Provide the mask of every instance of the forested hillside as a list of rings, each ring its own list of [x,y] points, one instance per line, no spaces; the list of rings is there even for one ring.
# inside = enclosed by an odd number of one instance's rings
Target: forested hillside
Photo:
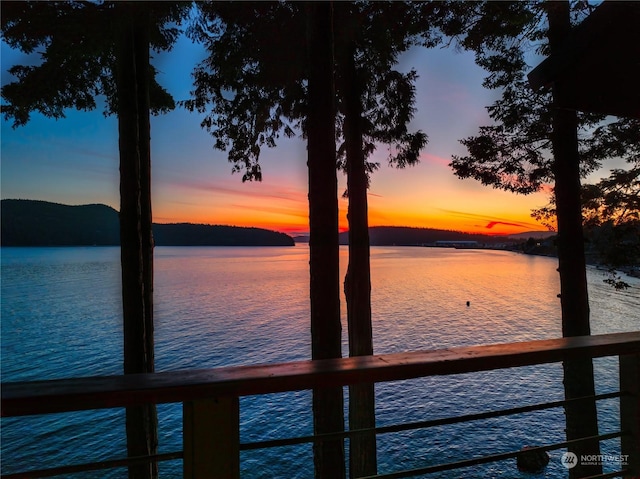
[[[98,204],[71,206],[42,201],[28,200],[2,200],[1,207],[1,246],[46,246],[97,245],[102,246],[119,244],[119,223],[118,212],[109,206]]]
[[[71,206],[42,201],[28,200],[8,200],[1,201],[1,246],[74,246],[95,245],[100,246],[119,245],[119,215],[116,210],[106,205],[98,204]],[[155,244],[159,246],[289,246],[294,244],[293,239],[286,234],[257,228],[194,224],[153,224]]]

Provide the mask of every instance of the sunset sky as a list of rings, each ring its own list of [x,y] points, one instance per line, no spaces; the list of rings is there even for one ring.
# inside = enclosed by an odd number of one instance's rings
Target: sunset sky
[[[490,123],[485,108],[497,94],[482,88],[483,71],[474,64],[472,55],[448,49],[425,50],[415,49],[403,56],[399,68],[404,71],[414,68],[418,71],[416,115],[412,127],[427,132],[429,141],[418,166],[399,171],[386,166],[384,147],[372,157],[383,165],[373,176],[369,197],[370,226],[386,225],[426,227],[492,234],[514,233],[545,229],[529,216],[531,209],[547,204],[548,193],[523,196],[495,190],[473,181],[456,179],[448,165],[452,155],[466,153],[458,140],[477,133],[479,126]],[[295,234],[308,231],[306,145],[301,139],[282,140],[275,149],[265,149],[261,155],[263,183],[242,183],[240,175],[233,175],[225,153],[212,148],[213,140],[199,125],[202,116],[177,109],[167,115],[152,118],[152,177],[154,222],[190,222],[262,227]],[[10,122],[2,121],[1,166],[2,198],[38,199],[73,205],[93,203],[103,203],[119,209],[117,123],[115,117],[105,118],[99,109],[92,112],[69,111],[66,119],[54,121],[35,113],[27,127],[12,129]],[[177,100],[188,99],[193,67],[203,54],[201,49],[183,38],[170,53],[156,56],[154,63],[161,72],[158,80]],[[6,70],[13,64],[25,61],[20,53],[11,50],[2,43],[2,85],[12,80]],[[341,228],[346,228],[346,200],[340,199]],[[339,192],[344,190],[347,179],[339,172]]]

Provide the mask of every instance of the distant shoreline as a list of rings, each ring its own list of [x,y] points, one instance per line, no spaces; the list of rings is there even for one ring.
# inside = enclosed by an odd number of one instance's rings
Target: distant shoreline
[[[100,204],[73,206],[34,200],[1,200],[1,236],[0,245],[5,246],[120,246],[120,230],[119,213],[109,206]],[[284,233],[258,228],[183,223],[173,224],[161,224],[152,224],[155,246],[291,246],[295,244],[292,237]]]
[[[116,246],[120,244],[119,223],[119,213],[109,206],[102,204],[72,206],[37,200],[17,200],[7,199],[2,201],[1,246]],[[156,246],[292,246],[296,243],[308,243],[309,237],[303,234],[292,237],[284,233],[253,227],[183,223],[154,223],[152,227]],[[390,226],[375,226],[369,228],[370,246],[444,246],[437,243],[451,243],[446,246],[462,245],[466,247],[476,246],[487,249],[509,249],[503,246],[517,244],[524,238],[540,238],[549,232],[534,231],[511,236],[499,236],[429,228]],[[348,232],[343,232],[338,235],[339,244],[348,244]]]

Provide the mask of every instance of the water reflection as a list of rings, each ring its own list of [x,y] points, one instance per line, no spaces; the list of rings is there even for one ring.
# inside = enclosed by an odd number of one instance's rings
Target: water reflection
[[[310,355],[307,245],[290,248],[157,248],[155,268],[156,364],[158,371],[307,359]],[[555,259],[520,255],[509,252],[400,247],[372,247],[372,299],[374,347],[377,353],[560,337],[559,284]],[[118,248],[2,248],[2,381],[120,373],[122,341]],[[377,387],[377,423],[384,424],[440,417],[562,397],[561,368],[555,364],[528,368],[389,383]],[[423,466],[427,463],[466,458],[472,453],[497,452],[530,444],[563,440],[562,413],[554,411],[468,425],[382,436],[379,443],[381,471]],[[94,460],[99,447],[105,456],[121,456],[123,423],[119,411],[103,411],[92,416],[73,415],[2,420],[2,473],[26,467],[43,467],[49,460],[64,458],[64,464]],[[242,399],[242,441],[311,433],[310,392],[304,392]],[[619,292],[605,285],[598,270],[589,269],[593,333],[637,330],[640,320],[640,280],[629,277],[633,289]],[[295,477],[311,477],[312,451],[307,445],[243,454],[243,473],[248,477]],[[181,411],[179,404],[159,407],[163,453],[180,449]],[[598,392],[616,389],[615,360],[605,359],[596,362]],[[519,476],[513,465],[501,463],[473,473],[470,477]],[[614,405],[600,411],[602,427],[610,425],[615,415]],[[545,477],[562,477],[559,462],[553,458]],[[180,462],[161,466],[169,478],[180,474]],[[341,248],[341,278],[346,272],[347,248]],[[342,300],[344,351],[346,355],[346,307]],[[603,452],[619,453],[619,445],[613,441]],[[123,471],[114,471],[110,477],[124,477]]]

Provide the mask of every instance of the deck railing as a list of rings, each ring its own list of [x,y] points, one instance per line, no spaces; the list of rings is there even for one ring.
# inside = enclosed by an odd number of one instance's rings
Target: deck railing
[[[46,477],[84,471],[126,466],[141,462],[184,459],[184,478],[240,478],[240,451],[348,437],[364,431],[347,431],[343,433],[282,439],[245,444],[240,443],[240,421],[239,398],[245,396],[350,385],[361,382],[376,383],[431,376],[450,375],[558,362],[575,358],[619,356],[620,391],[587,398],[593,400],[620,397],[620,430],[596,436],[597,441],[621,437],[621,455],[627,460],[620,470],[596,477],[640,477],[640,332],[602,335],[423,351],[317,361],[302,361],[277,364],[101,377],[6,383],[2,385],[2,417],[8,417],[134,406],[150,403],[183,403],[183,451],[150,457],[128,458],[3,475],[3,478]],[[495,417],[563,406],[569,401],[557,401],[477,414],[375,428],[376,434],[380,434]],[[371,476],[379,478],[400,478],[465,467],[516,457],[518,450],[458,462]],[[542,451],[566,448],[570,441],[538,447]],[[571,442],[595,440],[583,438]]]

